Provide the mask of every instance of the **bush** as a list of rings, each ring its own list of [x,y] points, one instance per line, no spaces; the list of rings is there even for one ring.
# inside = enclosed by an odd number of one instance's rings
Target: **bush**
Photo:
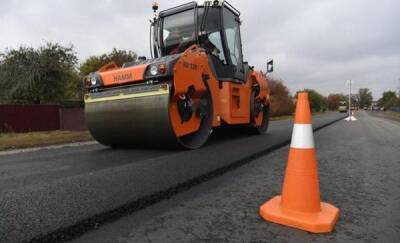
[[[115,62],[117,65],[122,66],[124,63],[136,61],[137,57],[137,55],[135,52],[131,51],[122,50],[118,50],[114,48],[111,53],[98,56],[92,56],[87,59],[80,67],[80,74],[83,76],[87,75],[92,72],[94,72],[98,70],[103,66],[111,62]]]
[[[399,107],[400,105],[400,97],[399,99],[394,91],[385,91],[387,92],[383,92],[382,96],[383,97],[378,100],[378,105],[386,110],[388,110],[395,107]]]
[[[18,49],[11,49],[0,55],[0,96],[3,103],[41,104],[46,103],[57,103],[62,100],[68,98],[65,91],[70,87],[76,87],[79,82],[77,70],[77,58],[72,45],[67,47],[52,43],[48,43],[36,49],[22,46]],[[76,90],[70,93],[73,97]]]
[[[314,112],[318,112],[325,111],[327,107],[327,98],[322,95],[316,91],[312,89],[305,89],[302,91],[298,91],[296,95],[296,98],[299,92],[307,92],[308,94],[310,105],[310,109]]]
[[[290,95],[288,88],[284,85],[282,81],[278,80],[275,80],[271,78],[268,78],[270,93],[271,104],[270,106],[271,116],[278,116],[289,115],[293,114],[294,110],[294,104],[291,96]]]
[[[346,97],[342,94],[330,94],[327,98],[327,108],[330,110],[337,110],[339,106],[341,101],[346,101]]]

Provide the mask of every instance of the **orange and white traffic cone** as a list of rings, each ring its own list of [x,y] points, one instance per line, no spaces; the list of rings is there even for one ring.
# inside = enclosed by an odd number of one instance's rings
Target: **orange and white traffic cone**
[[[328,203],[320,202],[320,196],[317,166],[316,152],[314,144],[311,115],[308,97],[308,93],[298,93],[298,98],[291,143],[286,169],[282,191],[282,195],[276,196],[262,205],[260,208],[260,214],[265,220],[292,227],[315,233],[331,232],[339,216],[339,209]]]

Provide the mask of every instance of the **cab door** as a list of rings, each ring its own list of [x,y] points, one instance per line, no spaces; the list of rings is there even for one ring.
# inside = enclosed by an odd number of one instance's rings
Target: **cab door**
[[[223,16],[222,20],[224,28],[223,29],[224,41],[225,39],[226,54],[229,65],[233,68],[233,72],[234,76],[233,78],[240,82],[245,82],[243,62],[242,51],[242,46],[240,32],[240,21],[239,16],[233,13],[230,9],[225,6],[223,10]]]
[[[240,34],[240,20],[238,15],[225,6],[222,15],[224,47],[227,63],[231,67],[232,73],[229,82],[224,82],[221,92],[222,102],[223,106],[222,109],[224,113],[223,116],[224,120],[229,124],[246,124],[250,122],[250,105],[251,85],[246,80],[243,67],[242,46]]]

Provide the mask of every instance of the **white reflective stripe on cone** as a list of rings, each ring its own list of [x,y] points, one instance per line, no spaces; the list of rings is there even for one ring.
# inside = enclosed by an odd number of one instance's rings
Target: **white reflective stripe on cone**
[[[294,148],[306,149],[310,148],[314,148],[314,144],[313,133],[312,124],[294,124],[293,133],[292,131],[291,147]]]

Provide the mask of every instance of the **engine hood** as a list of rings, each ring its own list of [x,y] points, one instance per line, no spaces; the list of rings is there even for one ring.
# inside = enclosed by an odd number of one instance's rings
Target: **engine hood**
[[[122,68],[114,69],[109,71],[101,72],[96,72],[100,77],[103,87],[116,86],[133,83],[140,82],[147,80],[164,78],[171,77],[173,73],[173,68],[179,58],[182,54],[176,54],[158,58],[141,61],[137,62],[125,63]],[[150,74],[149,70],[152,65],[159,65],[164,63],[166,67],[166,72],[162,74],[152,75]]]

